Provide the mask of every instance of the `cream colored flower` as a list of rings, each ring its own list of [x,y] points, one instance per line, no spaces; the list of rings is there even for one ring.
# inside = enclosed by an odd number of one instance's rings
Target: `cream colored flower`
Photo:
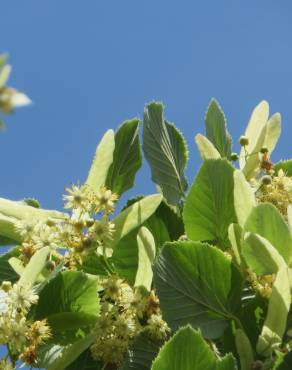
[[[110,213],[114,211],[115,203],[118,199],[118,195],[114,193],[110,190],[103,186],[100,189],[95,195],[94,199],[95,207],[95,212],[99,213],[97,212],[103,211],[107,213]]]
[[[14,284],[13,288],[9,291],[7,298],[7,302],[9,306],[15,308],[13,309],[18,310],[20,309],[26,313],[31,306],[31,305],[36,304],[38,300],[38,295],[36,295],[34,290],[29,287],[19,284]]]
[[[81,186],[72,185],[72,187],[70,188],[66,188],[66,190],[68,194],[63,196],[63,198],[66,203],[64,207],[65,209],[71,208],[73,209],[80,208],[84,210],[88,210],[90,203],[90,195],[88,186],[85,185]]]

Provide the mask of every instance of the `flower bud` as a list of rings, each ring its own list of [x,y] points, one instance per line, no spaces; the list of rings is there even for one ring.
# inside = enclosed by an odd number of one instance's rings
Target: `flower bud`
[[[261,180],[262,184],[265,185],[270,185],[272,181],[272,180],[271,176],[267,175],[266,175],[262,177]]]
[[[260,149],[260,153],[265,154],[269,152],[269,151],[268,147],[265,146]]]
[[[234,152],[230,154],[232,155],[230,157],[231,161],[237,161],[239,158],[238,154]]]
[[[245,146],[249,144],[249,140],[247,136],[242,135],[241,137],[240,135],[239,143],[241,146]]]
[[[10,281],[9,281],[3,281],[1,285],[1,289],[7,293],[10,289],[11,291],[12,285]]]

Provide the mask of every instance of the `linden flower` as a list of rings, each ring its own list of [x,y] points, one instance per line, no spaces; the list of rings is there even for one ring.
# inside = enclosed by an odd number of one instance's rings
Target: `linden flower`
[[[26,320],[27,319],[23,318],[19,321],[11,321],[10,323],[10,327],[8,339],[10,347],[15,353],[20,352],[21,352],[26,342],[26,335],[27,329]]]
[[[29,220],[31,221],[17,221],[14,227],[16,232],[25,240],[29,239],[31,237],[35,230],[35,227],[37,223],[37,221]]]
[[[8,292],[7,294],[4,290],[0,289],[0,315],[7,312],[8,308],[7,302]]]
[[[159,314],[153,314],[148,320],[147,322],[148,326],[147,325],[147,330],[151,336],[157,339],[161,340],[166,339],[167,336],[170,331],[170,329],[167,324],[162,318],[163,317]]]
[[[8,305],[16,309],[16,310],[21,309],[26,312],[30,308],[32,304],[36,304],[38,300],[38,295],[35,294],[34,290],[30,288],[20,284],[14,284],[13,288],[9,291],[8,295],[7,300]]]
[[[35,345],[43,344],[46,341],[52,336],[51,330],[46,319],[45,320],[39,321],[35,321],[31,326],[27,334],[27,336],[30,342],[31,342]]]
[[[119,297],[123,281],[115,276],[112,276],[106,280],[103,284],[103,286],[105,290],[105,298],[109,298],[110,299],[115,300]]]
[[[113,223],[108,220],[106,216],[105,216],[100,219],[101,220],[96,221],[90,230],[90,232],[94,238],[95,238],[100,242],[103,244],[106,244],[112,240],[115,229],[115,227]]]
[[[10,361],[9,363],[7,359],[3,359],[1,360],[0,361],[0,369],[3,370],[13,370],[14,368],[12,364],[11,363]]]
[[[85,185],[81,186],[72,185],[72,187],[70,188],[66,188],[68,195],[64,195],[63,198],[66,203],[63,207],[67,209],[72,208],[72,209],[77,208],[88,209],[89,203],[89,191],[88,186]]]
[[[29,105],[32,103],[29,97],[25,94],[13,88],[5,87],[1,89],[0,98],[0,110],[1,110],[6,113],[11,113],[14,109],[15,108],[24,106]]]
[[[37,249],[39,249],[45,247],[49,247],[49,248],[54,250],[58,248],[57,244],[59,241],[57,237],[58,236],[57,234],[52,228],[45,224],[41,224],[43,225],[38,226],[38,234],[33,236],[33,240],[35,243]]]
[[[110,213],[114,211],[115,203],[118,199],[118,195],[114,193],[110,190],[103,186],[100,189],[95,195],[94,204],[95,202],[95,212],[105,211],[106,213]]]

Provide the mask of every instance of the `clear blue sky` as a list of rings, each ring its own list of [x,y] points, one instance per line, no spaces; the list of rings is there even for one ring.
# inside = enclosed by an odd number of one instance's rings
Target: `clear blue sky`
[[[263,98],[269,101],[273,112],[281,111],[283,119],[283,132],[280,142],[281,147],[275,152],[274,159],[289,156],[292,134],[292,51],[291,47],[292,29],[291,15],[292,5],[291,0],[207,0],[169,1],[149,0],[145,1],[51,0],[43,1],[35,0],[17,1],[10,0],[1,2],[1,17],[0,50],[9,52],[14,69],[11,84],[26,91],[34,102],[34,106],[17,111],[14,117],[7,119],[7,132],[0,135],[0,159],[1,169],[0,196],[15,199],[34,196],[47,208],[61,208],[64,186],[85,179],[97,144],[105,130],[117,127],[122,121],[135,116],[142,116],[144,104],[154,99],[165,102],[167,117],[184,132],[190,148],[190,158],[187,175],[192,179],[200,163],[193,139],[195,133],[204,131],[203,119],[205,110],[211,97],[216,97],[224,108],[231,132],[237,137],[242,133],[252,108]],[[147,165],[138,175],[136,193],[149,193],[154,191]]]
[[[85,179],[97,144],[106,129],[117,127],[123,120],[137,116],[142,117],[144,104],[154,99],[163,101],[166,106],[166,114],[184,133],[190,147],[190,159],[188,167],[188,177],[192,180],[199,165],[199,156],[193,142],[194,134],[204,130],[204,113],[211,97],[216,97],[224,108],[231,132],[238,138],[244,128],[252,108],[263,98],[269,101],[273,112],[280,111],[283,117],[283,133],[275,159],[285,155],[290,147],[292,112],[291,96],[292,78],[292,53],[291,49],[292,27],[291,17],[292,3],[287,0],[217,0],[161,1],[157,0],[139,1],[58,0],[42,1],[37,0],[15,1],[1,2],[1,18],[0,49],[10,53],[13,70],[11,84],[26,91],[34,102],[33,106],[20,110],[11,118],[7,119],[7,132],[0,135],[0,157],[1,169],[0,196],[15,199],[31,196],[38,198],[45,207],[58,208],[62,206],[61,196],[65,185]],[[151,183],[148,167],[144,167],[137,179],[137,193],[149,193],[156,190]]]

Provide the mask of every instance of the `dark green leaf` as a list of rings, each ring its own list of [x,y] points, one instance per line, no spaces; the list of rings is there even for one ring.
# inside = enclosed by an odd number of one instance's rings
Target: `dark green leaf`
[[[90,350],[86,350],[73,362],[67,367],[66,366],[66,370],[101,370],[103,366],[101,362],[96,361],[92,359],[91,355]]]
[[[205,119],[206,133],[207,138],[213,143],[215,147],[221,155],[223,157],[230,158],[232,141],[231,137],[227,130],[227,124],[225,116],[220,106],[216,100],[212,99],[209,105],[206,115]]]
[[[187,235],[191,240],[210,241],[216,241],[222,247],[226,247],[228,236],[228,229],[229,225],[237,220],[234,207],[234,180],[233,176],[234,168],[230,165],[226,159],[220,159],[214,160],[210,159],[204,161],[186,199],[183,216]]]
[[[121,194],[132,187],[134,183],[135,175],[142,163],[142,157],[139,139],[139,119],[132,119],[134,120],[127,121],[123,123],[115,134],[115,147],[113,157],[113,161],[109,170],[106,181],[106,186],[114,192],[120,195]]]
[[[233,318],[239,306],[240,302],[242,279],[240,273],[230,260],[217,248],[198,242],[174,242],[172,243],[166,243],[154,266],[154,283],[157,290],[161,305],[163,316],[171,328],[175,330],[183,325],[190,324],[195,328],[200,328],[204,337],[213,338],[217,338],[221,336],[227,325],[229,319]]]
[[[288,159],[290,160],[283,160],[279,162],[274,165],[275,174],[279,174],[278,173],[281,168],[287,176],[292,176],[292,159]]]
[[[174,126],[164,120],[162,104],[153,102],[148,105],[145,109],[144,115],[143,138],[143,149],[147,160],[151,168],[152,175],[152,179],[161,189],[164,196],[168,203],[176,205],[184,194],[187,188],[187,181],[184,172],[187,160],[187,147],[182,135]]]
[[[0,283],[3,281],[7,281],[16,282],[19,278],[19,276],[14,270],[11,266],[8,261],[11,257],[18,257],[19,255],[19,249],[20,248],[16,247],[12,249],[11,249],[6,253],[0,255]]]

